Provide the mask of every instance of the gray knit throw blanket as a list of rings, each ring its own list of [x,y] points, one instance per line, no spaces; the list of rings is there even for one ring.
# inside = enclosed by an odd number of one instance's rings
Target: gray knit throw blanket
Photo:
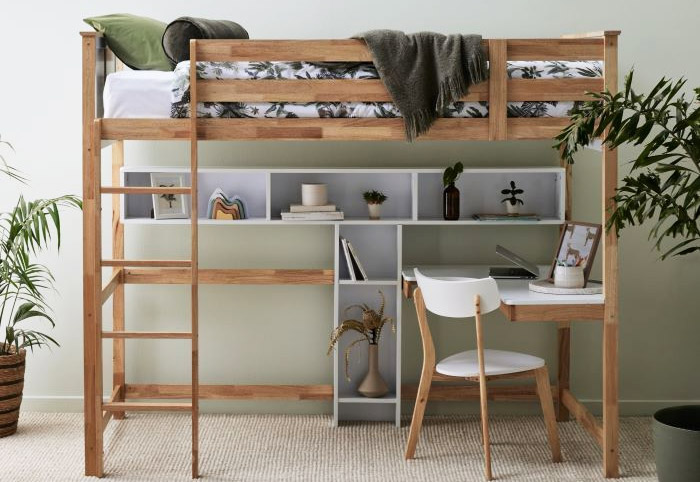
[[[373,30],[352,37],[365,39],[379,74],[394,103],[402,113],[405,127],[407,140],[411,141],[429,129],[432,124],[441,114],[447,106],[467,94],[469,86],[488,79],[487,58],[481,46],[482,37],[478,35],[463,35],[459,34],[445,35],[432,32],[422,32],[410,34],[392,30]]]

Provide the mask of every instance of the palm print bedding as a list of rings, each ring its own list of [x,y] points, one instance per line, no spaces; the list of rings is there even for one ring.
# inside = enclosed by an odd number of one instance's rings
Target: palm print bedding
[[[300,103],[278,102],[208,102],[197,104],[197,117],[254,118],[359,118],[364,117],[391,118],[402,117],[400,112],[391,102],[318,102]],[[197,62],[197,79],[279,80],[312,79],[378,79],[379,75],[372,63],[320,63],[271,61],[267,62]],[[509,78],[535,79],[601,77],[603,73],[602,61],[515,61],[506,63]],[[543,99],[541,101],[511,102],[507,104],[508,117],[567,117],[576,102],[554,101]],[[189,60],[177,64],[172,91],[171,117],[178,118],[189,117]],[[471,118],[488,117],[488,102],[454,102],[442,113],[441,117],[458,118]]]

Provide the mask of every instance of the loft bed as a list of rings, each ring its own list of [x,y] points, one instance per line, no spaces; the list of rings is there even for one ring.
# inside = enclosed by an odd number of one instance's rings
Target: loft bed
[[[192,477],[198,477],[199,399],[241,399],[264,398],[304,400],[332,400],[335,392],[332,385],[200,385],[198,355],[198,284],[334,284],[334,270],[270,270],[198,269],[198,216],[191,216],[191,260],[124,260],[124,224],[121,213],[122,196],[140,194],[190,194],[192,213],[198,213],[198,142],[206,140],[359,140],[404,140],[405,134],[402,118],[126,118],[104,117],[103,95],[107,76],[119,65],[99,33],[82,33],[83,71],[84,295],[85,475],[103,476],[103,431],[111,418],[121,419],[127,411],[173,410],[192,413]],[[440,118],[419,140],[472,140],[491,141],[553,139],[568,122],[568,117],[508,117],[508,102],[567,101],[587,100],[586,91],[617,90],[617,30],[551,39],[490,39],[482,41],[489,60],[489,81],[473,86],[461,101],[488,103],[488,115],[477,118]],[[569,412],[590,432],[603,450],[604,476],[618,477],[617,338],[618,334],[617,265],[617,238],[607,233],[601,242],[603,257],[604,303],[595,316],[543,306],[540,311],[518,313],[513,306],[503,312],[512,320],[559,320],[559,381],[553,394],[559,404],[559,420],[568,420]],[[197,40],[191,42],[189,112],[196,112],[199,102],[390,102],[388,94],[379,79],[316,79],[292,80],[199,79],[196,73],[197,62],[301,61],[312,62],[371,62],[369,51],[362,40]],[[124,286],[129,283],[188,284],[192,287],[192,328],[190,332],[127,332],[124,320]],[[119,177],[124,164],[124,142],[128,140],[182,140],[191,142],[190,187],[168,188],[123,186]],[[597,318],[603,320],[603,422],[601,426],[568,389],[570,320]],[[192,343],[192,385],[129,384],[125,376],[125,339],[190,339]],[[588,78],[509,78],[506,62],[531,61],[603,61],[602,75]],[[602,148],[603,223],[607,218],[617,183],[617,151]],[[112,259],[102,258],[101,195],[112,194]],[[111,397],[103,402],[102,340],[113,339],[113,375]],[[112,143],[112,185],[101,186],[101,148]],[[111,299],[113,303],[112,331],[102,329],[102,304]],[[565,220],[571,219],[571,168],[566,166]],[[148,399],[190,400],[189,402],[147,403]],[[455,394],[450,399],[471,399],[475,393]],[[529,399],[525,392],[501,399]],[[113,268],[104,285],[102,268]],[[409,386],[402,396],[412,395]]]

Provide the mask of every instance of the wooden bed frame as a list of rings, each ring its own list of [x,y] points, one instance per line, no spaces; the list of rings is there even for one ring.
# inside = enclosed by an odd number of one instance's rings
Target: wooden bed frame
[[[124,228],[120,214],[120,194],[191,194],[191,213],[197,213],[198,140],[404,140],[403,120],[373,118],[351,119],[110,119],[102,118],[101,95],[105,78],[116,62],[99,33],[82,33],[83,75],[83,225],[85,474],[103,476],[103,431],[111,418],[120,419],[129,411],[166,410],[192,412],[192,477],[198,477],[199,399],[259,399],[332,400],[332,385],[200,385],[198,361],[198,283],[233,284],[333,284],[333,270],[198,270],[198,218],[191,215],[191,260],[124,260]],[[507,101],[586,99],[585,91],[617,90],[617,46],[619,31],[607,31],[552,39],[484,39],[490,62],[490,80],[473,87],[463,101],[489,101],[489,118],[439,119],[429,133],[418,140],[517,140],[554,138],[569,121],[565,118],[507,118]],[[372,61],[365,44],[359,40],[213,40],[191,42],[191,112],[196,112],[196,102],[212,101],[390,101],[380,80],[196,80],[195,61],[297,60],[316,61]],[[603,422],[601,426],[569,390],[570,320],[576,318],[576,313],[563,313],[559,325],[559,377],[554,396],[559,405],[558,420],[568,420],[569,412],[590,432],[603,449],[604,476],[618,477],[618,289],[617,238],[610,232],[602,240],[605,303],[603,317]],[[121,187],[119,172],[124,165],[125,140],[189,140],[191,144],[191,187],[177,188]],[[192,322],[191,332],[125,332],[124,287],[128,283],[191,284]],[[135,338],[191,339],[192,343],[192,385],[130,384],[125,379],[125,340]],[[507,79],[506,60],[604,60],[604,77],[588,79]],[[617,183],[617,152],[603,148],[602,162],[603,223],[607,218]],[[101,195],[112,194],[112,259],[103,259],[101,229]],[[102,340],[113,339],[113,374],[111,397],[103,402]],[[112,186],[101,186],[101,149],[106,141],[112,141]],[[522,392],[514,387],[490,390],[489,395],[500,400],[534,398],[534,392]],[[447,388],[433,399],[477,399],[478,391]],[[111,298],[113,305],[113,330],[102,331],[102,305]],[[567,166],[566,220],[571,217],[571,169]],[[186,399],[190,402],[146,403],[145,399]],[[415,386],[407,386],[403,398],[415,397]],[[113,268],[103,286],[102,268]],[[531,321],[544,314],[528,312]]]

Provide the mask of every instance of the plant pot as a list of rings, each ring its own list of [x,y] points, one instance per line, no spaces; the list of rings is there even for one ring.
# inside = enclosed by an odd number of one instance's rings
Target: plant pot
[[[519,215],[520,209],[520,205],[516,202],[514,205],[510,202],[505,202],[506,206],[508,215],[514,216]]]
[[[700,481],[700,405],[687,405],[666,408],[658,411],[653,415],[652,425],[658,480],[662,482],[693,482]]]
[[[358,388],[359,393],[366,397],[372,398],[381,397],[387,394],[389,390],[387,385],[380,373],[378,367],[378,345],[374,344],[369,344],[368,355],[368,372]]]
[[[372,220],[378,220],[380,219],[381,211],[381,204],[377,203],[368,203],[369,218]]]
[[[562,288],[580,288],[584,287],[585,283],[583,267],[579,266],[575,266],[571,267],[567,266],[556,266],[554,272],[554,286]]]
[[[301,187],[302,199],[302,206],[319,206],[327,204],[327,185],[323,183],[303,183]]]
[[[25,364],[26,351],[22,349],[18,354],[12,349],[13,354],[0,356],[0,438],[14,434],[17,429],[24,382]]]
[[[460,215],[460,194],[459,189],[455,187],[454,183],[450,183],[443,191],[443,216],[445,220],[458,220]]]

